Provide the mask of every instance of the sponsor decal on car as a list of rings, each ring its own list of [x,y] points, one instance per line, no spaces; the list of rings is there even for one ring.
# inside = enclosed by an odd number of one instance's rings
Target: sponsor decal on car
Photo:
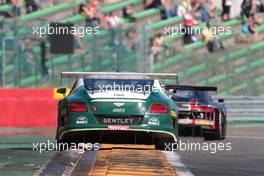
[[[115,95],[113,96],[124,97],[124,94],[119,94],[121,93],[117,94],[113,94]]]
[[[177,115],[175,111],[171,111],[171,116],[173,117],[177,117]]]
[[[125,131],[129,130],[129,126],[119,126],[113,125],[109,125],[108,128],[108,130],[117,131]]]
[[[103,118],[103,123],[106,124],[133,124],[133,120],[135,119],[129,118]]]
[[[213,125],[213,122],[208,121],[210,120],[205,120],[199,119],[197,120],[195,120],[195,124],[198,125]]]
[[[196,125],[200,125],[209,126],[215,124],[211,121],[202,119],[195,119],[197,120],[193,119],[179,119],[178,122],[179,124],[183,124],[185,125],[189,124]]]
[[[124,105],[126,103],[112,103],[118,107],[120,107]]]
[[[125,109],[121,108],[117,108],[113,109],[113,113],[114,112],[122,113],[125,112]]]
[[[159,119],[155,118],[151,118],[148,120],[148,124],[151,125],[156,125],[156,126],[160,125],[160,123]]]
[[[192,124],[192,120],[190,119],[179,119],[178,122],[180,124]]]
[[[87,117],[83,116],[81,116],[76,119],[76,124],[87,124],[88,122],[88,121]]]

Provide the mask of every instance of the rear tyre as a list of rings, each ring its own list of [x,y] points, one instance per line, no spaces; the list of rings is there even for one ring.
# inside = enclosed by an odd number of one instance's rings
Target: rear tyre
[[[222,113],[223,117],[222,115],[223,119],[222,117],[222,123],[220,127],[217,131],[212,131],[204,132],[204,140],[224,140],[226,136],[226,119]]]

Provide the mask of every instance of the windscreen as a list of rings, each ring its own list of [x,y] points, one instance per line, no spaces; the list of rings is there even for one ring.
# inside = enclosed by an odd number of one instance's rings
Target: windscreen
[[[207,103],[211,101],[212,101],[211,97],[207,91],[203,91],[187,90],[177,90],[176,93],[173,94],[172,98],[174,101],[183,102],[187,102],[195,100],[199,102]]]
[[[84,79],[84,83],[85,87],[88,91],[92,91],[96,92],[97,91],[105,91],[103,92],[112,91],[121,91],[130,92],[145,93],[149,93],[151,92],[153,88],[154,80],[146,80],[118,79]]]

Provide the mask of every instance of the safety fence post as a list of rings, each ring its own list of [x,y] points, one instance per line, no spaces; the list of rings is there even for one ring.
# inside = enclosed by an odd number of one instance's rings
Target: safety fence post
[[[225,86],[224,91],[229,95],[231,95],[231,88],[233,84],[232,78],[233,70],[234,69],[232,64],[229,62],[230,52],[227,50],[225,53],[224,59],[224,63],[226,76],[227,79],[225,79],[224,84],[225,85],[224,88]]]

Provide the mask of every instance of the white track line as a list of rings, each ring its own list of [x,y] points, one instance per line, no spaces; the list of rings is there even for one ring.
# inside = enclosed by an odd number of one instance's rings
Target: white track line
[[[167,158],[167,160],[171,166],[175,169],[177,175],[180,176],[194,176],[190,170],[181,162],[180,157],[176,152],[167,151],[163,151],[164,155],[165,154]]]

